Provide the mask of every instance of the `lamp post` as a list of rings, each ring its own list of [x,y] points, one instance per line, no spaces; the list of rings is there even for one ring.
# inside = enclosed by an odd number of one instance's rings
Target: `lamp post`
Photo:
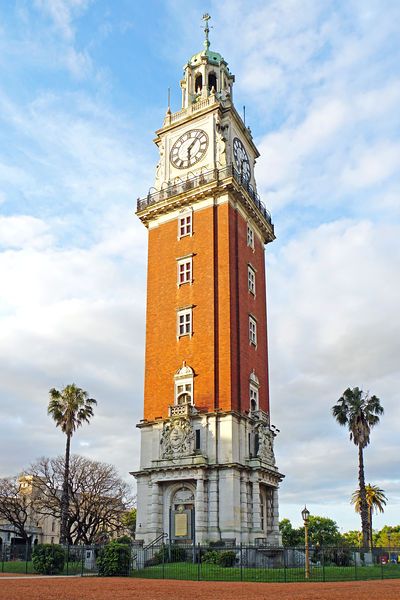
[[[387,534],[389,546],[389,559],[388,561],[390,565],[391,563],[391,531],[388,531]]]
[[[309,579],[309,559],[308,536],[308,525],[309,517],[310,513],[305,506],[301,513],[304,522],[305,534],[305,579]]]

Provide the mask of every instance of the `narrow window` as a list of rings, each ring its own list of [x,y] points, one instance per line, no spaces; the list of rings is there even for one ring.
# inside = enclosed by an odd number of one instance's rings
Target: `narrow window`
[[[184,237],[185,236],[192,235],[192,214],[186,214],[178,219],[178,238]]]
[[[183,284],[192,282],[192,258],[187,258],[178,262],[178,279],[177,283],[178,287]]]
[[[202,88],[202,75],[200,74],[198,74],[195,79],[195,93],[200,93]]]
[[[257,345],[257,327],[256,320],[251,316],[249,316],[249,342],[255,346]]]
[[[208,76],[208,88],[210,92],[213,87],[214,87],[215,92],[217,92],[217,79],[215,73],[210,73]]]
[[[254,232],[252,228],[248,225],[247,226],[247,245],[251,247],[254,251]]]
[[[263,495],[264,494],[260,493],[260,518],[261,524],[260,522],[261,528],[261,530],[264,531],[265,529],[265,504],[264,500]]]
[[[177,317],[177,336],[180,337],[188,335],[191,336],[192,334],[192,309],[183,310],[178,312]]]
[[[249,389],[250,395],[250,407],[251,411],[259,410],[258,409],[258,389],[254,385],[250,384],[250,391]]]
[[[186,365],[186,361],[183,361],[183,364],[181,368],[177,370],[174,376],[175,386],[175,405],[180,405],[193,404],[193,383],[194,373],[192,368]]]
[[[196,429],[195,432],[195,449],[198,450],[200,449],[200,429]]]
[[[249,265],[248,266],[248,291],[254,295],[255,295],[255,272],[253,268]]]

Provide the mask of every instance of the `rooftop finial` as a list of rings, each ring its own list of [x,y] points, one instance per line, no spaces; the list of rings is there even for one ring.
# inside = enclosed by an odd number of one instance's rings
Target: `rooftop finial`
[[[209,27],[208,22],[211,17],[210,16],[208,13],[204,13],[202,18],[205,23],[205,30],[204,28],[205,34],[205,39],[204,44],[206,51],[207,51],[210,45],[210,42],[208,38],[209,31]]]

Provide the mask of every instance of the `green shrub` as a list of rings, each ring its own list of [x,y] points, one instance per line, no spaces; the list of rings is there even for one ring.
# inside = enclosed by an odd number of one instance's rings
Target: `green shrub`
[[[217,564],[219,559],[220,553],[214,550],[208,550],[202,557],[201,559],[203,563],[208,564]]]
[[[62,546],[54,544],[39,544],[34,547],[32,555],[32,560],[35,571],[40,574],[51,575],[60,573],[64,570],[65,555],[65,551]]]
[[[125,575],[129,573],[130,551],[130,547],[126,544],[121,544],[114,541],[112,541],[104,547],[99,553],[96,563],[97,564],[100,576],[110,576]]]
[[[127,535],[123,535],[115,540],[117,543],[122,544],[129,544],[129,546],[132,542],[132,538]]]
[[[171,560],[169,560],[169,545],[163,545],[159,551],[154,554],[154,558],[157,562],[157,564],[161,564],[163,562],[185,562],[186,558],[186,553],[185,549],[178,546],[171,545]]]
[[[224,551],[219,554],[217,564],[222,567],[231,567],[235,565],[236,561],[236,553],[233,551]]]

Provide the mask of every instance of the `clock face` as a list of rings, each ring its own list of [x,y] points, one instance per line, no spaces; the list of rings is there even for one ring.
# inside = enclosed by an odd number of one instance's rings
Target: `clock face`
[[[208,135],[204,130],[198,129],[194,129],[188,131],[181,135],[171,148],[170,157],[170,161],[173,166],[179,169],[185,169],[195,164],[203,158],[208,146]]]
[[[233,154],[236,165],[240,173],[246,181],[250,181],[251,171],[249,159],[243,144],[239,138],[235,137],[233,140]]]

